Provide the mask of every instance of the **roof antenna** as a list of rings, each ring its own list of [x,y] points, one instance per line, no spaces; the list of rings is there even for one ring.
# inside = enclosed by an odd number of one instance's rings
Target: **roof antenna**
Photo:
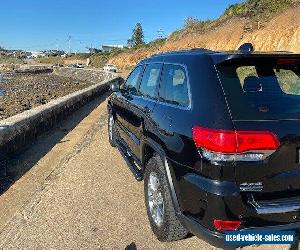
[[[254,45],[253,47],[252,43],[246,43],[242,44],[239,48],[238,51],[245,53],[250,53],[254,51]]]

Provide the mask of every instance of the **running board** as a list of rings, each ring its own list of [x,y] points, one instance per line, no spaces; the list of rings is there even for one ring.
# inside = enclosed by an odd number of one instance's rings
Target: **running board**
[[[122,156],[126,162],[135,179],[140,182],[141,181],[143,181],[143,174],[141,170],[137,167],[134,160],[132,156],[130,156],[126,149],[122,144],[122,143],[118,141],[117,143],[117,147],[120,152]]]

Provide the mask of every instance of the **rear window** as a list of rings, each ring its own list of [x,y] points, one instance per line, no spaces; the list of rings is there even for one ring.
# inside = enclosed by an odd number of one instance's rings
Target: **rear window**
[[[282,119],[300,119],[300,59],[289,59],[267,58],[249,59],[236,59],[217,65],[218,72],[221,80],[230,109],[232,115],[234,120],[249,120]]]

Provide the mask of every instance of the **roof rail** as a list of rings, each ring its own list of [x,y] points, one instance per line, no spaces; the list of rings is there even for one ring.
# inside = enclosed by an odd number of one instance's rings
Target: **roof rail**
[[[161,56],[164,55],[168,55],[184,53],[197,52],[202,53],[206,53],[213,52],[213,51],[208,49],[202,48],[191,48],[193,49],[178,50],[162,52],[155,54],[154,53],[151,57]]]
[[[243,53],[250,53],[254,51],[254,45],[253,47],[252,43],[245,43],[241,45],[238,50],[239,51]]]
[[[204,48],[194,48],[190,49],[190,51],[194,51],[205,52],[214,52],[212,50]]]

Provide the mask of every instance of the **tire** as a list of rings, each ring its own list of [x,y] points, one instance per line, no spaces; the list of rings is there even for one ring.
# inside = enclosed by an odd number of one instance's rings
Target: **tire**
[[[109,142],[112,147],[116,147],[117,146],[116,142],[117,134],[116,126],[115,124],[114,117],[111,111],[109,111],[108,116],[108,132]]]
[[[169,186],[164,165],[163,161],[159,155],[154,155],[147,164],[145,172],[144,181],[145,204],[146,206],[148,218],[153,232],[155,234],[159,241],[165,242],[169,242],[184,239],[188,235],[188,231],[183,227],[176,215],[174,207],[172,200]],[[158,209],[160,212],[163,211],[162,218],[158,218],[161,216],[154,216],[162,213],[155,213],[156,209],[154,203],[159,204],[161,203],[161,200],[163,205],[157,205],[161,208]],[[157,191],[153,193],[153,180],[158,186]],[[159,183],[155,182],[156,177]]]

